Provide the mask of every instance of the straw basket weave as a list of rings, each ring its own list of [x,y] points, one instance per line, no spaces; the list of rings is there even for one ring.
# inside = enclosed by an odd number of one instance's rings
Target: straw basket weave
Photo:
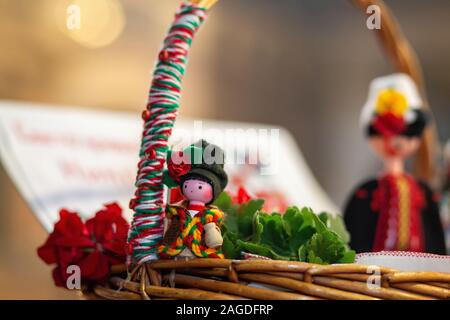
[[[108,286],[95,286],[89,294],[89,298],[118,299],[151,299],[224,300],[247,299],[276,300],[310,300],[321,299],[344,300],[369,300],[390,299],[413,300],[450,299],[450,273],[420,272],[402,272],[389,268],[358,265],[359,264],[321,265],[290,261],[262,260],[194,259],[188,261],[180,260],[161,260],[146,264],[144,268],[140,268],[128,275],[125,266],[114,267]]]
[[[97,285],[83,292],[87,298],[118,299],[190,299],[194,300],[217,299],[222,300],[245,299],[280,299],[284,300],[325,299],[359,299],[368,300],[391,299],[450,299],[450,273],[420,272],[405,272],[383,267],[366,266],[355,264],[327,265],[325,266],[301,262],[258,259],[240,260],[210,259],[175,260],[159,260],[142,264],[128,274],[126,266],[114,266],[111,271],[111,277],[106,285]],[[375,31],[397,71],[407,73],[416,81],[422,92],[423,100],[426,101],[424,86],[420,66],[413,50],[404,36],[391,12],[382,0],[352,0],[356,7],[365,11],[369,5],[378,5],[382,12],[382,28]],[[423,177],[429,178],[431,173],[432,143],[435,139],[433,129],[427,131],[418,173]],[[216,0],[201,0],[211,4]],[[200,0],[190,0],[196,3]]]

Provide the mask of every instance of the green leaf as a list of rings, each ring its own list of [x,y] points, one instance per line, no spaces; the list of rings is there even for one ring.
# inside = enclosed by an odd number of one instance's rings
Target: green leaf
[[[277,253],[270,247],[266,245],[262,244],[260,244],[238,240],[237,245],[243,250],[241,251],[246,251],[255,254],[278,260],[290,260],[290,256],[284,256]]]
[[[356,253],[356,252],[352,250],[349,250],[343,254],[345,255],[337,262],[342,263],[353,263],[355,261]]]
[[[289,207],[283,215],[277,213],[269,214],[261,211],[264,200],[253,200],[241,205],[233,204],[230,196],[223,192],[214,203],[225,212],[225,220],[222,226],[222,231],[224,238],[223,250],[226,257],[234,259],[239,258],[240,254],[244,251],[274,259],[283,260],[297,260],[321,264],[336,263],[352,263],[355,258],[355,252],[348,249],[345,238],[346,230],[340,217],[324,213],[317,215],[309,208]]]
[[[310,240],[304,245],[302,250],[306,251],[306,262],[317,263],[338,263],[345,255],[346,251],[346,247],[345,245],[334,232],[328,230],[322,233],[318,233],[314,234]],[[352,255],[348,254],[345,258],[350,259]],[[320,258],[321,262],[319,262],[318,258]]]
[[[236,236],[231,233],[226,233],[223,239],[223,242],[222,249],[225,256],[230,259],[238,259],[240,256],[241,251],[237,245],[237,240]]]
[[[294,234],[292,236],[289,240],[289,247],[292,253],[294,254],[298,252],[298,248],[306,243],[315,233],[315,229],[309,226],[306,227],[299,230]]]
[[[270,215],[266,213],[258,212],[257,215],[258,216],[257,220],[259,224],[256,228],[256,237],[253,238],[254,242],[262,244],[273,249],[273,251],[280,255],[285,256],[290,256],[291,254],[287,240],[288,238],[286,231],[284,227],[283,219],[281,215],[276,213]]]
[[[345,224],[342,218],[342,216],[338,215],[333,215],[329,213],[323,212],[319,215],[320,220],[325,220],[324,222],[326,226],[337,234],[338,234],[341,239],[347,244],[349,243],[350,239],[350,235],[348,231],[346,229]]]
[[[328,231],[328,229],[325,223],[320,219],[318,215],[317,215],[309,208],[304,208],[304,214],[311,218],[313,226],[315,227],[317,232],[320,233]]]
[[[230,208],[232,204],[232,199],[230,195],[226,192],[222,192],[222,194],[221,192],[215,201],[214,201],[213,205],[214,205],[220,208],[222,211],[227,212]]]
[[[300,211],[297,207],[292,207],[288,208],[283,216],[286,231],[289,236],[291,236],[297,232],[303,224],[304,222],[303,216]]]
[[[298,258],[299,247],[309,240],[316,231],[313,217],[309,216],[310,212],[306,209],[301,210],[296,207],[292,207],[287,209],[286,213],[283,216],[284,223],[286,231],[288,235],[288,243],[292,256],[297,256]]]
[[[330,215],[331,214],[329,214],[325,212],[321,212],[318,216],[319,216],[319,218],[324,224],[328,226],[328,219]]]
[[[242,204],[238,210],[237,219],[239,235],[242,239],[251,238],[254,233],[254,217],[257,211],[261,209],[264,203],[264,200],[252,200],[248,202],[243,204]]]
[[[301,261],[307,261],[307,251],[305,246],[303,245],[299,247],[298,252],[298,260]]]

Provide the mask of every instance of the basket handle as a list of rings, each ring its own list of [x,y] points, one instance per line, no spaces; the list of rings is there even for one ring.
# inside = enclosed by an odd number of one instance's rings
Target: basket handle
[[[177,12],[163,43],[163,47],[158,56],[149,93],[147,105],[142,115],[144,125],[139,155],[138,169],[135,185],[136,189],[134,197],[130,202],[130,207],[134,212],[128,238],[128,265],[141,265],[145,262],[157,259],[159,245],[164,233],[164,190],[163,181],[164,167],[169,147],[168,143],[177,116],[180,103],[183,77],[186,69],[189,51],[195,35],[207,17],[207,12],[218,0],[191,0],[182,3]]]
[[[374,30],[385,52],[398,72],[406,73],[414,80],[418,87],[424,102],[424,107],[432,116],[432,111],[428,102],[422,69],[416,53],[403,33],[397,20],[392,11],[383,0],[350,0],[353,4],[365,13],[368,7],[372,5],[378,6],[381,10],[381,29]],[[415,170],[418,177],[431,183],[436,172],[434,164],[435,156],[439,150],[438,136],[435,124],[433,123],[424,130],[423,140],[415,161]]]

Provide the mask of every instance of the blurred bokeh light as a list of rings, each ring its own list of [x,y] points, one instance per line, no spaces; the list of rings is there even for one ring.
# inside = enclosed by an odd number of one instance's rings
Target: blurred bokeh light
[[[92,48],[96,48],[109,45],[119,37],[123,30],[125,22],[122,4],[117,0],[98,0],[94,1],[84,0],[66,0],[64,1],[57,1],[49,2],[46,10],[51,11],[54,9],[55,18],[61,30],[70,38],[82,45]]]

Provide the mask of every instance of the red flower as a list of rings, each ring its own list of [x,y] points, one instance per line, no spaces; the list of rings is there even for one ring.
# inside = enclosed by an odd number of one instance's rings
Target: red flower
[[[386,137],[390,137],[401,134],[406,128],[405,126],[405,122],[403,118],[396,115],[390,112],[382,115],[379,115],[374,119],[373,126],[379,133]]]
[[[173,160],[173,156],[170,157],[167,164],[168,169],[168,173],[169,175],[174,181],[179,182],[181,176],[187,174],[191,169],[191,165],[183,153],[184,152],[178,152],[176,155],[178,161],[174,162]]]
[[[233,203],[240,204],[246,203],[252,199],[245,188],[241,186],[238,190],[235,196],[233,196],[232,201]]]
[[[185,200],[186,200],[186,198],[181,191],[181,190],[179,186],[175,187],[170,189],[170,197],[169,204],[171,204],[173,205],[181,202]]]
[[[127,236],[129,227],[126,221],[122,216],[122,211],[119,205],[115,204],[107,204],[104,209],[98,211],[94,217],[90,219],[84,224],[77,213],[71,212],[64,209],[60,210],[60,219],[55,225],[54,230],[49,236],[45,244],[38,249],[38,254],[41,259],[48,264],[56,264],[56,268],[53,271],[53,277],[56,285],[65,287],[67,279],[71,274],[67,272],[67,267],[71,265],[76,265],[80,267],[82,281],[104,282],[108,278],[110,266],[118,264],[125,263],[126,257],[126,248]]]

